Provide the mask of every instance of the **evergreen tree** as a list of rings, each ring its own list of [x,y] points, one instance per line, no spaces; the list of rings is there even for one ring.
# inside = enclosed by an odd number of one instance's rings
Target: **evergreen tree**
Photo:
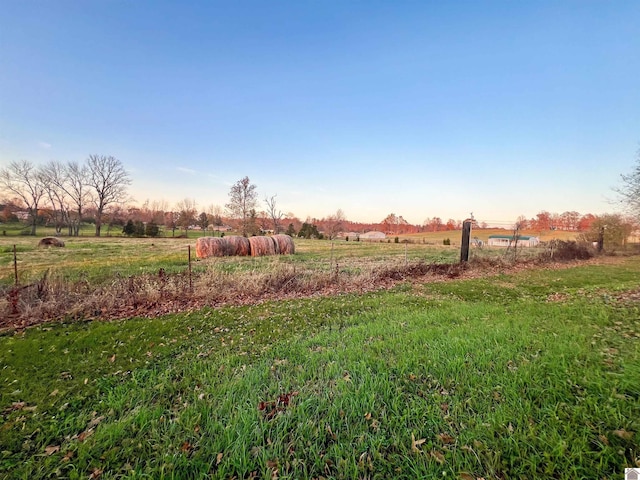
[[[123,228],[123,233],[128,236],[132,236],[135,232],[135,228],[133,220],[129,219]]]
[[[159,227],[155,222],[151,221],[146,224],[145,229],[145,235],[149,237],[157,237],[159,234]]]

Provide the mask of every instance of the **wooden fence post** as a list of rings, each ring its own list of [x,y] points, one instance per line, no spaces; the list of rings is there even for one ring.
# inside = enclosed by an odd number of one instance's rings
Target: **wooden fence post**
[[[189,280],[189,284],[190,292],[194,291],[193,290],[192,283],[192,270],[191,251],[191,247],[192,246],[188,245],[188,264]]]
[[[17,260],[17,253],[16,246],[14,243],[13,248],[13,256],[14,268],[15,282],[15,286],[19,285],[18,273]]]
[[[472,221],[468,219],[463,222],[462,235],[461,248],[460,263],[469,261],[469,249],[470,243],[471,227]]]
[[[600,254],[603,250],[604,244],[604,236],[605,228],[604,226],[600,228],[599,233],[597,244],[597,250]]]

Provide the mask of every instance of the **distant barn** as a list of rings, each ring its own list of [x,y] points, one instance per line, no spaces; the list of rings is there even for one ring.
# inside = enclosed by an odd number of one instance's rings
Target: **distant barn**
[[[490,235],[487,244],[490,246],[505,247],[516,246],[515,237],[512,235]],[[517,236],[517,245],[523,247],[533,247],[537,246],[540,242],[539,237],[533,236]]]
[[[359,239],[362,240],[367,240],[372,241],[379,240],[383,240],[387,237],[386,236],[383,232],[375,231],[368,231],[370,232],[363,233],[359,235]]]

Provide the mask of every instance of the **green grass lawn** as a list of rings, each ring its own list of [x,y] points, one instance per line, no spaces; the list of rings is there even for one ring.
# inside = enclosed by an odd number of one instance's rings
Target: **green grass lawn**
[[[640,339],[639,302],[617,300],[623,292],[639,290],[640,258],[633,257],[616,262],[561,270],[536,270],[488,278],[424,284],[403,284],[389,291],[204,310],[152,319],[47,325],[0,338],[0,477],[7,478],[462,478],[622,478],[625,467],[640,466]]]

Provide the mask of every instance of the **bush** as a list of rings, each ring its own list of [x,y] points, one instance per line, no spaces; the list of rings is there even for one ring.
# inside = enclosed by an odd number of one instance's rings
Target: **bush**
[[[159,234],[159,227],[155,222],[151,221],[150,223],[149,221],[145,227],[145,235],[149,237],[157,237]]]
[[[451,244],[451,240],[448,238],[444,239],[443,240],[443,245],[450,246]]]
[[[132,236],[135,232],[135,227],[133,222],[130,218],[123,228],[122,232],[126,235],[128,236]]]
[[[585,242],[554,240],[548,243],[547,251],[541,255],[552,260],[586,260],[592,258],[595,254],[595,249],[592,244]]]
[[[145,227],[143,222],[138,220],[139,221],[134,222],[134,232],[135,236],[140,237],[144,236],[145,234]]]
[[[394,243],[399,243],[399,238],[397,235],[394,239]]]

